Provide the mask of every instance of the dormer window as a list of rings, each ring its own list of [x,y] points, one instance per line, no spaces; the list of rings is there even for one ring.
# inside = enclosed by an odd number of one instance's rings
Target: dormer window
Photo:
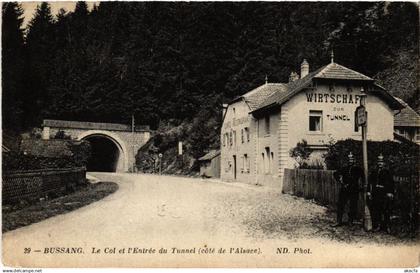
[[[270,116],[266,115],[264,119],[265,120],[264,124],[265,122],[265,133],[266,135],[270,135]]]

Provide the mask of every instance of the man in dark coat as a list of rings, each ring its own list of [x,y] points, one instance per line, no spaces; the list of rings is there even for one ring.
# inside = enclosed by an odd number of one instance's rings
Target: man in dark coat
[[[348,156],[348,165],[338,170],[334,173],[334,177],[339,183],[340,187],[337,206],[337,223],[332,227],[335,227],[343,225],[342,219],[344,212],[345,207],[348,202],[350,203],[350,209],[348,215],[349,220],[348,221],[349,225],[352,225],[357,215],[357,206],[359,194],[360,189],[363,184],[363,171],[360,167],[355,165],[355,161],[351,151]]]
[[[383,157],[382,155],[379,155],[376,169],[372,171],[369,177],[369,182],[367,194],[368,200],[370,204],[370,208],[372,217],[372,221],[373,231],[377,231],[382,230],[386,231],[389,227],[389,223],[391,210],[391,205],[394,195],[394,182],[393,177],[390,171],[384,166]]]

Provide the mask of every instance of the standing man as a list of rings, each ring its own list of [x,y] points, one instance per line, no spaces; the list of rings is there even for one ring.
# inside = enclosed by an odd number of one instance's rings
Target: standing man
[[[350,152],[348,156],[348,165],[345,167],[338,170],[334,173],[334,177],[339,183],[340,187],[338,200],[337,207],[337,223],[332,227],[337,227],[343,225],[342,219],[344,212],[345,207],[348,202],[350,203],[350,210],[348,214],[348,224],[352,225],[357,215],[357,205],[359,194],[360,189],[363,182],[363,171],[360,167],[355,165],[355,160],[353,154]]]
[[[370,175],[367,195],[371,205],[373,231],[377,231],[382,230],[386,231],[389,227],[390,216],[391,210],[391,204],[394,197],[394,182],[393,177],[391,173],[385,166],[382,155],[378,155],[377,168]]]

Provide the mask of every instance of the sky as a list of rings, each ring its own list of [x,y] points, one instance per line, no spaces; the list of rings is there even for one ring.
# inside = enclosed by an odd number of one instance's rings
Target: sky
[[[41,1],[37,2],[21,2],[22,7],[24,10],[24,18],[23,27],[26,27],[27,24],[31,19],[36,9],[37,5],[41,3]],[[63,8],[67,11],[73,11],[76,4],[76,2],[59,1],[55,1],[53,2],[49,2],[51,7],[51,11],[54,16],[56,15],[61,8]],[[92,7],[95,2],[87,2],[89,8],[93,8]]]

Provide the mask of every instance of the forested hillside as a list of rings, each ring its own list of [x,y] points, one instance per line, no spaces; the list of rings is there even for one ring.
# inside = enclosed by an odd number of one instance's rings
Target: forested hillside
[[[58,14],[52,14],[48,3],[40,3],[28,26],[22,27],[22,7],[17,3],[2,3],[2,68],[3,128],[19,131],[40,125],[42,118],[129,123],[133,113],[137,124],[148,124],[153,128],[165,125],[193,124],[190,138],[206,137],[194,155],[200,157],[210,145],[217,146],[218,131],[213,128],[221,125],[221,104],[263,83],[267,74],[269,82],[286,82],[291,71],[296,70],[305,57],[313,69],[328,63],[330,51],[334,49],[335,61],[372,77],[377,77],[384,86],[414,107],[418,108],[418,3],[354,2],[246,2],[204,3],[172,2],[103,2],[89,10],[85,2],[78,2],[74,11],[61,10]]]

